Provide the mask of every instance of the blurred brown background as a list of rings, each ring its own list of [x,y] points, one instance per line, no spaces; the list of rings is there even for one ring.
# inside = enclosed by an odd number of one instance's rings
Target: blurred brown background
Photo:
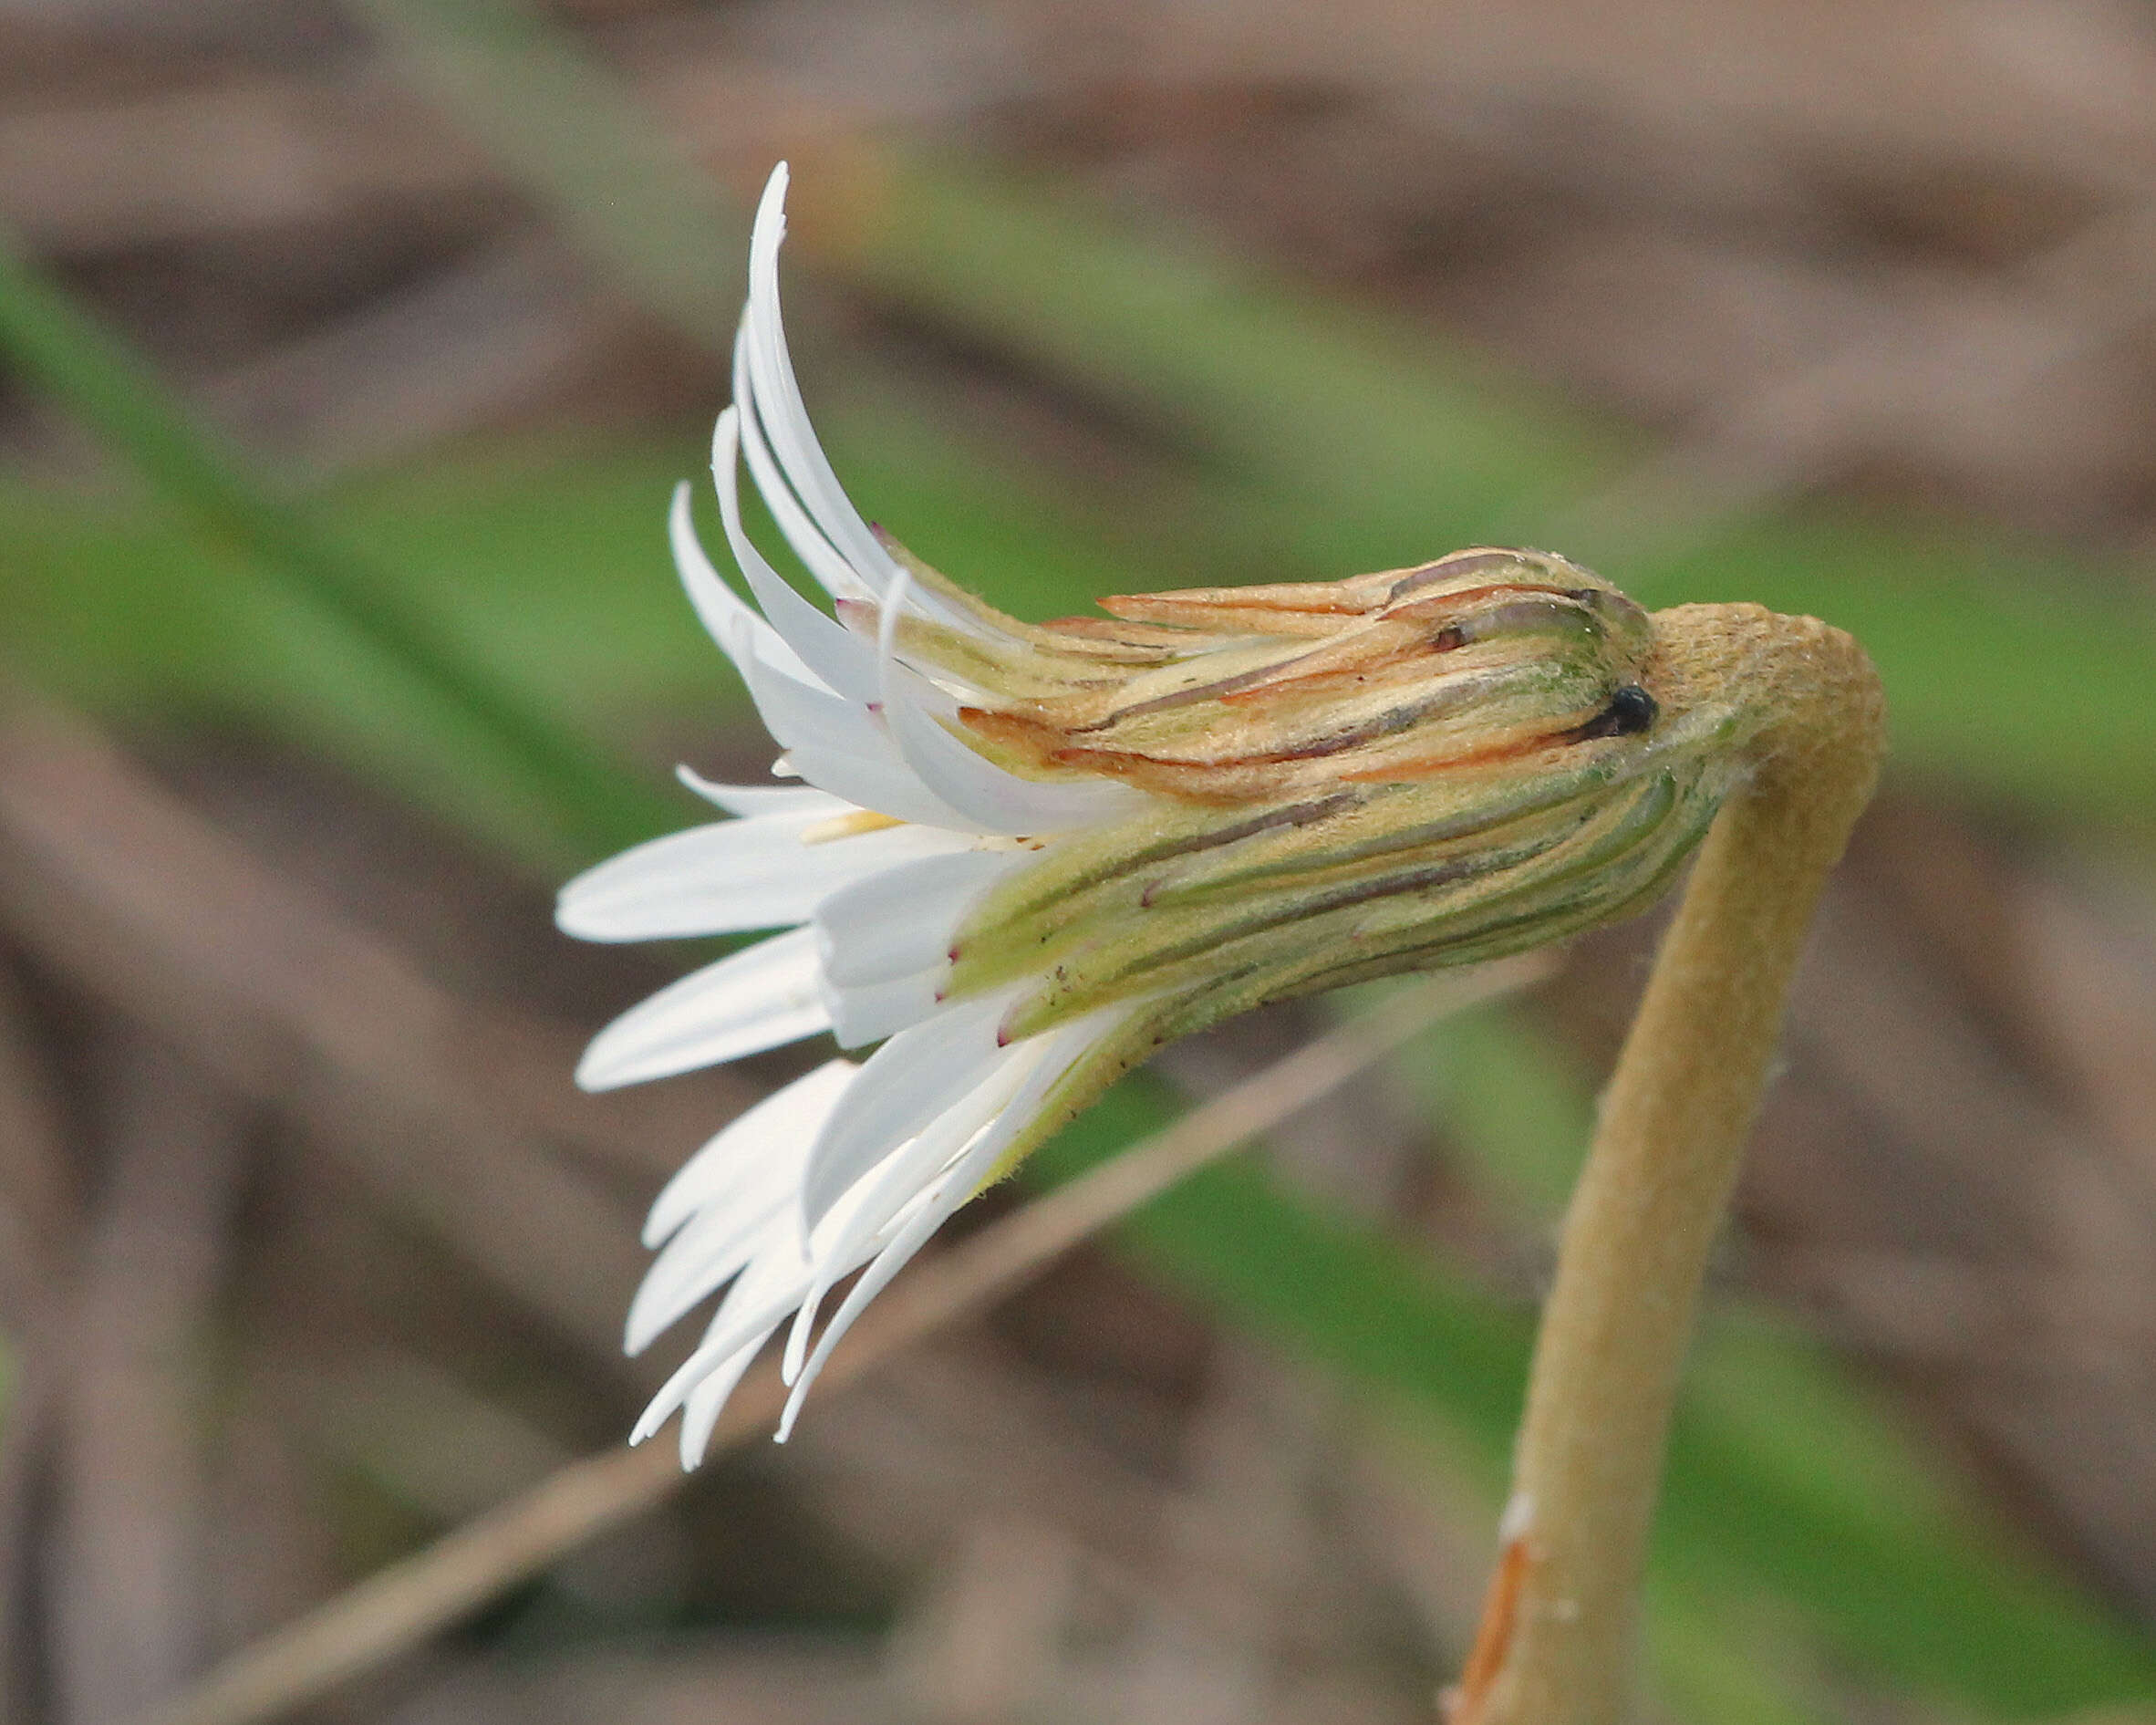
[[[862,235],[863,161],[948,162],[1302,296],[1333,321],[1436,338],[1474,384],[1610,452],[1488,512],[1631,584],[1633,559],[1697,557],[1738,598],[1780,540],[1715,559],[1718,532],[1812,510],[2023,558],[1964,619],[1979,638],[1910,697],[1911,740],[1824,913],[1722,1272],[1720,1301],[1805,1366],[1724,1381],[1772,1466],[1891,1547],[1906,1527],[1975,1529],[1903,1630],[1889,1599],[1853,1629],[1819,1599],[1871,1597],[1857,1574],[1759,1589],[1709,1572],[1655,1652],[1657,1716],[1696,1722],[2138,1718],[2156,1686],[2156,908],[2149,718],[2156,710],[2156,9],[2122,0],[1640,0],[1620,6],[1004,0],[563,0],[541,16],[379,0],[0,0],[0,214],[25,256],[135,345],[272,493],[323,511],[467,639],[639,764],[761,772],[765,747],[667,587],[659,478],[698,470],[741,271],[738,209],[778,154],[797,160],[804,250],[787,263],[796,350],[842,459],[903,534],[1004,604],[1073,605],[1094,534],[1122,560],[1092,587],[1297,577],[1212,473],[1234,440],[1058,347],[1060,336]],[[642,1206],[669,1169],[787,1065],[784,1059],[594,1101],[566,1082],[583,1036],[691,956],[575,951],[551,931],[546,888],[575,847],[517,843],[425,726],[337,721],[367,670],[317,639],[27,367],[0,378],[7,697],[0,736],[0,1712],[26,1725],[136,1720],[258,1637],[624,1433],[660,1367],[616,1356]],[[816,1406],[786,1450],[753,1441],[643,1514],[299,1707],[320,1720],[1172,1721],[1425,1720],[1470,1634],[1493,1522],[1487,1460],[1160,1260],[1107,1244]],[[1532,994],[1282,1124],[1262,1152],[1281,1190],[1428,1261],[1506,1314],[1531,1310],[1563,1170],[1508,1164],[1508,1141],[1569,1141],[1643,975],[1651,926],[1597,936]],[[1229,1027],[1162,1063],[1176,1092],[1202,1096],[1280,1055],[1322,1022],[1317,1006]],[[1793,1410],[1817,1371],[1848,1446],[1809,1455]],[[1069,530],[1067,571],[1018,551],[1025,501]],[[1140,326],[1151,303],[1107,265],[1075,282]],[[1187,338],[1259,374],[1302,360],[1234,348],[1226,322]],[[1452,532],[1446,455],[1426,476],[1432,535]],[[1304,520],[1361,507],[1329,480],[1294,505]],[[1953,630],[1912,611],[1908,663]],[[2098,723],[2047,713],[2102,683]]]

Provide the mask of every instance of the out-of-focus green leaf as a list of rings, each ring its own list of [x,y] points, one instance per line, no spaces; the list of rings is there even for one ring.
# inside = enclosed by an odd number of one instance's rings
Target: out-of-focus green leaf
[[[308,515],[254,483],[241,462],[195,422],[139,356],[40,275],[0,235],[0,348],[136,467],[159,499],[253,575],[253,592],[221,597],[276,610],[294,598],[320,614],[338,641],[302,662],[332,687],[339,663],[361,652],[372,659],[363,681],[394,690],[409,717],[425,710],[435,723],[457,733],[462,744],[497,756],[495,771],[515,781],[533,818],[556,820],[555,840],[604,847],[655,831],[658,805],[648,789],[595,751],[582,734],[536,706],[524,684],[444,639],[384,579]],[[50,572],[64,584],[71,574],[64,568]]]

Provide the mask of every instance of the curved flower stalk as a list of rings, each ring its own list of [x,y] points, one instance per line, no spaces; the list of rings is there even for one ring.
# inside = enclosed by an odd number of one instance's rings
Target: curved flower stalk
[[[677,1074],[827,1032],[866,1061],[832,1060],[734,1120],[689,1161],[655,1203],[645,1237],[659,1252],[627,1320],[632,1353],[723,1289],[702,1341],[644,1414],[639,1439],[681,1409],[684,1464],[698,1461],[728,1395],[766,1340],[787,1321],[785,1434],[835,1340],[940,1223],[1125,1070],[1166,1041],[1267,1002],[1405,970],[1481,962],[1562,938],[1643,906],[1667,883],[1745,771],[1740,746],[1757,722],[1731,685],[1669,676],[1649,617],[1609,583],[1552,555],[1484,547],[1344,582],[1197,590],[1104,599],[1104,617],[1026,625],[969,598],[862,519],[841,488],[807,420],[780,323],[783,166],[758,211],[731,407],[718,421],[712,463],[724,533],[755,608],[712,568],[691,525],[687,485],[675,496],[671,544],[688,594],[783,749],[773,785],[735,788],[682,777],[731,817],[648,843],[565,888],[558,920],[567,932],[607,941],[784,930],[694,972],[624,1015],[593,1042],[577,1078],[592,1089]],[[742,464],[834,615],[790,587],[742,529],[738,474]],[[831,1294],[862,1272],[819,1332]]]

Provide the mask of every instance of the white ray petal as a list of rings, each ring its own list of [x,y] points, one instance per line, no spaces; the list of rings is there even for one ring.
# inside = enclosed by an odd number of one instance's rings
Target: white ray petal
[[[928,1020],[897,1034],[871,1056],[838,1103],[813,1147],[803,1185],[803,1225],[812,1231],[845,1192],[896,1146],[909,1138],[991,1076],[1008,1056],[998,1028],[1014,992],[1000,991],[994,994],[947,1005]]]
[[[829,1290],[872,1249],[876,1237],[913,1206],[1017,1093],[1048,1050],[1045,1037],[1003,1050],[993,1071],[909,1141],[901,1143],[845,1194],[845,1202],[813,1234],[810,1252],[818,1273],[791,1325],[782,1368],[783,1378],[791,1384],[801,1368],[820,1305]]]
[[[787,1441],[806,1396],[836,1346],[867,1305],[918,1251],[931,1234],[971,1195],[961,1180],[968,1169],[955,1170],[947,1188],[941,1190],[908,1220],[896,1238],[882,1249],[850,1291],[797,1375],[774,1438],[779,1442]]]
[[[842,987],[824,978],[823,1000],[831,1020],[832,1034],[841,1047],[852,1051],[882,1040],[926,1020],[941,1006],[940,989],[948,969],[941,965],[908,975],[868,985]]]
[[[801,1176],[814,1135],[857,1070],[848,1062],[835,1060],[766,1098],[719,1135],[692,1162],[696,1178],[684,1183],[687,1168],[661,1196],[646,1228],[648,1236],[692,1201],[696,1211],[669,1240],[636,1294],[627,1321],[627,1352],[635,1355],[738,1272],[775,1252],[797,1254],[802,1238],[796,1208]],[[774,1220],[782,1213],[791,1231],[781,1229],[774,1242]]]
[[[966,837],[912,824],[805,846],[802,833],[829,817],[820,811],[768,815],[692,828],[635,847],[575,878],[561,890],[556,924],[571,935],[600,942],[678,938],[790,926],[807,920],[825,898],[845,888],[967,847]]]
[[[871,592],[879,592],[897,569],[887,553],[877,544],[842,488],[808,419],[783,335],[777,261],[786,225],[783,209],[789,171],[783,162],[774,169],[760,203],[751,234],[748,309],[751,368],[758,414],[787,479],[815,523]]]
[[[982,830],[1015,837],[1046,833],[1125,817],[1141,810],[1148,799],[1129,786],[1104,781],[1056,785],[1022,778],[996,765],[948,729],[938,715],[951,706],[948,698],[898,664],[896,652],[897,626],[914,592],[911,577],[902,570],[887,587],[879,625],[878,666],[885,722],[908,768],[925,787]]]
[[[744,655],[741,669],[761,718],[785,752],[784,765],[808,782],[862,806],[904,820],[960,832],[987,831],[926,789],[870,711]]]
[[[790,1434],[804,1398],[841,1339],[869,1304],[947,1218],[977,1192],[1022,1131],[1032,1124],[1056,1086],[1124,1021],[1132,1009],[1117,1008],[1092,1014],[1051,1034],[1047,1047],[1017,1092],[946,1173],[917,1210],[907,1217],[848,1294],[800,1370],[791,1377],[792,1391],[775,1437],[783,1442]]]
[[[684,786],[729,813],[744,818],[773,814],[818,810],[823,817],[834,818],[859,812],[858,806],[827,793],[803,785],[730,785],[708,780],[685,764],[676,767],[676,777]]]
[[[759,1202],[740,1201],[703,1211],[669,1240],[644,1277],[633,1297],[625,1325],[624,1353],[633,1357],[641,1354],[650,1343],[743,1269],[755,1258],[765,1232],[785,1207],[788,1193],[766,1193]]]
[[[731,1205],[746,1186],[760,1191],[762,1182],[794,1179],[810,1147],[859,1066],[854,1062],[834,1058],[754,1104],[711,1138],[679,1169],[655,1200],[643,1230],[643,1244],[655,1249],[699,1210]]]
[[[705,1459],[712,1434],[728,1401],[776,1326],[775,1323],[750,1338],[743,1341],[731,1359],[709,1372],[689,1392],[682,1403],[683,1421],[679,1436],[679,1455],[684,1471],[693,1470]]]
[[[783,1216],[766,1222],[755,1240],[749,1265],[724,1296],[699,1347],[669,1378],[641,1416],[630,1440],[636,1443],[650,1434],[712,1374],[732,1368],[745,1348],[752,1354],[786,1315],[798,1308],[814,1274],[797,1218]],[[884,1242],[880,1235],[865,1243],[845,1273],[863,1264]],[[831,1231],[845,1227],[847,1211],[835,1211]]]
[[[900,696],[886,709],[891,732],[911,772],[930,792],[985,830],[1014,836],[1041,835],[1129,818],[1146,808],[1145,795],[1128,785],[1103,780],[1077,783],[1050,783],[1023,779],[993,764],[914,702]]]
[[[696,534],[690,510],[691,491],[686,481],[676,487],[669,520],[669,541],[679,577],[690,602],[712,639],[745,675],[749,651],[804,681],[821,682],[772,625],[737,595],[710,562]]]
[[[955,810],[923,786],[885,738],[872,751],[855,752],[811,744],[792,745],[787,752],[787,763],[803,779],[858,805],[894,818],[970,835],[984,836],[990,831]]]
[[[775,739],[790,753],[805,746],[839,752],[872,759],[888,759],[894,776],[913,779],[867,705],[838,697],[818,681],[811,681],[751,658],[741,667],[761,719]]]
[[[576,1083],[586,1090],[599,1090],[696,1069],[793,1042],[828,1028],[828,1016],[818,996],[814,931],[804,928],[772,937],[682,978],[622,1015],[594,1039],[576,1071]]]
[[[851,987],[887,982],[947,963],[957,931],[973,905],[1001,878],[1032,859],[1028,852],[964,849],[895,865],[833,890],[818,905],[814,915],[825,976],[834,984]]]
[[[876,699],[875,653],[869,644],[809,602],[777,572],[750,539],[741,518],[737,468],[741,431],[749,426],[738,408],[729,408],[720,417],[713,434],[712,470],[729,546],[771,624],[824,683],[847,700],[866,702]],[[789,497],[786,509],[773,508],[783,528],[793,506]]]
[[[653,1397],[631,1431],[630,1443],[640,1443],[653,1434],[701,1383],[735,1363],[745,1351],[751,1357],[774,1328],[795,1308],[807,1287],[811,1273],[795,1228],[787,1218],[768,1223],[756,1257],[722,1299],[702,1341]]]
[[[733,382],[741,450],[754,483],[782,533],[816,580],[833,598],[874,600],[876,590],[844,557],[804,509],[772,451],[753,380],[752,349],[756,336],[755,314],[745,310],[737,332],[734,352]]]

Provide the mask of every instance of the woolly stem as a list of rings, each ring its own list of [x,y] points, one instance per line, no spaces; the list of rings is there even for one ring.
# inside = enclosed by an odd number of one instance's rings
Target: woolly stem
[[[1733,688],[1763,723],[1739,743],[1754,766],[1709,830],[1601,1108],[1597,1135],[1568,1212],[1534,1362],[1498,1567],[1467,1674],[1446,1702],[1449,1725],[1618,1725],[1628,1705],[1638,1594],[1671,1412],[1705,1266],[1754,1118],[1810,912],[1876,781],[1884,708],[1871,663],[1850,637],[1817,622],[1733,606],[1681,608],[1656,615],[1658,650],[1648,683],[1668,712]]]

